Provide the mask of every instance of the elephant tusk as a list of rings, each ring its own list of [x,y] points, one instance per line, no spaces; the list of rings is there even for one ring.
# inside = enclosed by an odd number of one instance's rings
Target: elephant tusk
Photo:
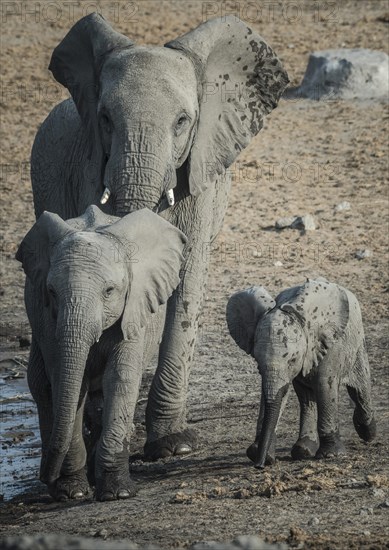
[[[102,204],[106,204],[110,196],[111,192],[111,191],[106,187],[102,196],[100,200],[101,205]]]
[[[175,203],[174,193],[173,189],[169,189],[166,193],[166,196],[169,206],[173,206]]]

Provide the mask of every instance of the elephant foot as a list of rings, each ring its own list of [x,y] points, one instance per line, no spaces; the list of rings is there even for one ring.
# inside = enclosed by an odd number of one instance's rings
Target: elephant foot
[[[358,417],[357,419],[356,411],[354,411],[353,420],[354,426],[360,438],[366,442],[372,441],[376,436],[376,423],[374,417],[369,424],[364,424],[359,422]]]
[[[335,433],[324,436],[320,436],[320,445],[318,450],[316,453],[315,458],[320,459],[327,458],[331,458],[347,454],[344,444],[340,438],[338,433]]]
[[[308,459],[314,457],[318,449],[318,442],[309,438],[306,436],[297,441],[292,448],[291,455],[293,460],[299,460]]]
[[[189,454],[195,450],[197,446],[197,436],[195,431],[191,429],[186,429],[181,432],[174,433],[151,442],[146,442],[144,449],[144,459],[147,461],[154,461],[162,458],[166,458],[172,456],[181,456]]]
[[[88,494],[90,489],[87,478],[85,468],[80,469],[80,470],[69,475],[61,475],[54,483],[49,485],[48,488],[49,493],[56,501],[64,501],[72,499],[84,499]]]
[[[255,441],[247,448],[246,453],[247,456],[252,462],[256,463],[257,461],[259,441]],[[276,462],[275,453],[275,437],[274,435],[271,445],[267,454],[266,453],[265,465],[272,465]]]
[[[96,499],[99,501],[110,501],[130,498],[136,495],[137,490],[135,485],[128,472],[120,471],[122,472],[104,472],[101,477],[96,477]]]

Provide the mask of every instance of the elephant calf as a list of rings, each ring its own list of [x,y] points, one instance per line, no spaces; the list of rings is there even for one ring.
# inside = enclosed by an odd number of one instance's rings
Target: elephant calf
[[[366,351],[361,313],[357,299],[350,291],[322,279],[310,280],[299,286],[284,290],[274,300],[263,287],[252,287],[236,293],[229,299],[227,307],[227,321],[230,333],[240,348],[255,358],[262,378],[262,397],[255,441],[247,450],[247,454],[258,469],[275,461],[275,434],[277,425],[286,401],[289,387],[292,381],[300,403],[300,436],[292,449],[292,458],[297,459],[312,457],[322,458],[335,456],[345,451],[339,436],[338,407],[338,392],[341,381],[345,383],[349,394],[356,405],[353,420],[356,431],[363,440],[370,441],[375,437],[376,427],[371,401],[369,362]]]
[[[95,206],[90,206],[82,216],[64,222],[57,214],[44,212],[23,240],[16,255],[27,275],[25,295],[26,307],[32,330],[32,342],[28,370],[28,384],[38,407],[42,445],[41,480],[47,484],[51,495],[56,499],[81,498],[89,491],[85,468],[86,452],[83,436],[83,416],[85,400],[89,393],[89,405],[104,402],[100,430],[92,435],[96,443],[92,461],[96,486],[96,496],[100,501],[131,497],[135,492],[128,473],[129,440],[143,367],[157,351],[164,325],[165,304],[179,283],[179,274],[186,237],[180,230],[146,208],[120,218],[105,215]],[[139,341],[144,354],[139,355]]]

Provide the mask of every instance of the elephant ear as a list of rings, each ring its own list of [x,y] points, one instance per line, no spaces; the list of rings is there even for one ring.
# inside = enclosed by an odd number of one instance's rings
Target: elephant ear
[[[303,328],[307,339],[307,348],[302,371],[304,375],[308,374],[312,368],[317,366],[330,349],[343,338],[349,319],[349,302],[346,290],[341,287],[322,278],[315,280],[309,280],[303,285],[288,289],[277,296],[276,300],[281,310],[296,316]]]
[[[275,108],[289,80],[286,72],[274,52],[258,34],[234,16],[214,18],[202,24],[194,30],[164,46],[182,51],[193,60],[199,82],[200,94],[200,109],[197,133],[194,139],[189,160],[189,181],[191,194],[196,195],[203,191],[232,164],[240,151],[246,147],[263,126],[263,118]]]
[[[75,24],[64,38],[54,50],[50,61],[49,68],[56,80],[68,89],[71,94],[80,116],[96,146],[101,147],[97,116],[97,105],[99,94],[99,74],[106,55],[116,49],[130,47],[134,45],[132,41],[114,30],[99,13],[93,13],[84,17]]]
[[[67,220],[66,223],[71,227],[78,231],[94,231],[97,229],[101,229],[114,223],[120,219],[115,216],[109,215],[101,211],[100,208],[95,205],[90,205],[81,216]]]
[[[47,276],[50,266],[50,256],[52,249],[57,243],[68,235],[75,232],[72,228],[56,214],[45,211],[26,235],[19,247],[15,257],[20,262],[26,275],[30,280],[34,287],[41,293],[44,305],[48,305],[48,297],[46,287],[46,282]]]
[[[122,329],[124,338],[129,339],[135,335],[140,328],[145,326],[151,314],[157,312],[160,305],[166,303],[180,282],[180,270],[183,259],[182,253],[187,240],[184,234],[174,226],[156,214],[145,208],[132,213],[125,216],[111,226],[106,228],[101,232],[113,236],[118,240],[122,259],[127,262],[129,271],[130,287],[122,317]]]
[[[267,312],[275,307],[276,303],[270,294],[262,287],[251,287],[243,291],[240,291],[231,296],[227,304],[226,316],[230,334],[240,348],[248,354],[253,356],[255,335],[256,328],[259,322]]]

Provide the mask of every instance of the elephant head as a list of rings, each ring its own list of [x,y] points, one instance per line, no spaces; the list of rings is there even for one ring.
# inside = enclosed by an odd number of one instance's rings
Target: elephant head
[[[136,336],[138,330],[146,324],[148,316],[157,311],[158,307],[166,302],[179,283],[179,274],[183,249],[186,239],[181,231],[147,209],[143,209],[121,218],[112,218],[104,214],[95,206],[90,206],[82,217],[64,221],[56,214],[44,212],[23,240],[16,255],[35,290],[38,301],[42,300],[45,305],[43,315],[52,317],[59,354],[59,364],[54,366],[51,375],[54,420],[47,460],[42,472],[42,482],[51,483],[58,477],[62,463],[70,444],[87,358],[91,347],[98,341],[104,330],[120,321],[124,339],[130,339]]]
[[[231,335],[240,347],[256,359],[262,379],[262,394],[265,401],[264,413],[255,466],[260,468],[264,467],[266,458],[290,384],[300,372],[304,377],[314,368],[343,335],[349,319],[349,306],[346,292],[340,287],[323,279],[308,281],[304,284],[286,290],[279,294],[274,302],[262,287],[254,287],[236,294],[232,296],[227,307],[227,318]],[[230,327],[240,327],[235,333]]]
[[[69,89],[77,108],[86,132],[90,158],[97,173],[96,190],[104,191],[102,203],[112,194],[113,211],[120,216],[144,206],[156,210],[167,192],[176,186],[176,170],[181,168],[188,176],[188,189],[178,190],[183,197],[187,192],[196,196],[210,186],[233,162],[239,153],[261,129],[264,116],[274,109],[288,81],[287,75],[275,54],[259,35],[234,17],[217,18],[202,24],[196,29],[162,47],[137,46],[133,41],[113,30],[103,17],[95,13],[78,21],[54,50],[49,68],[57,80]]]

